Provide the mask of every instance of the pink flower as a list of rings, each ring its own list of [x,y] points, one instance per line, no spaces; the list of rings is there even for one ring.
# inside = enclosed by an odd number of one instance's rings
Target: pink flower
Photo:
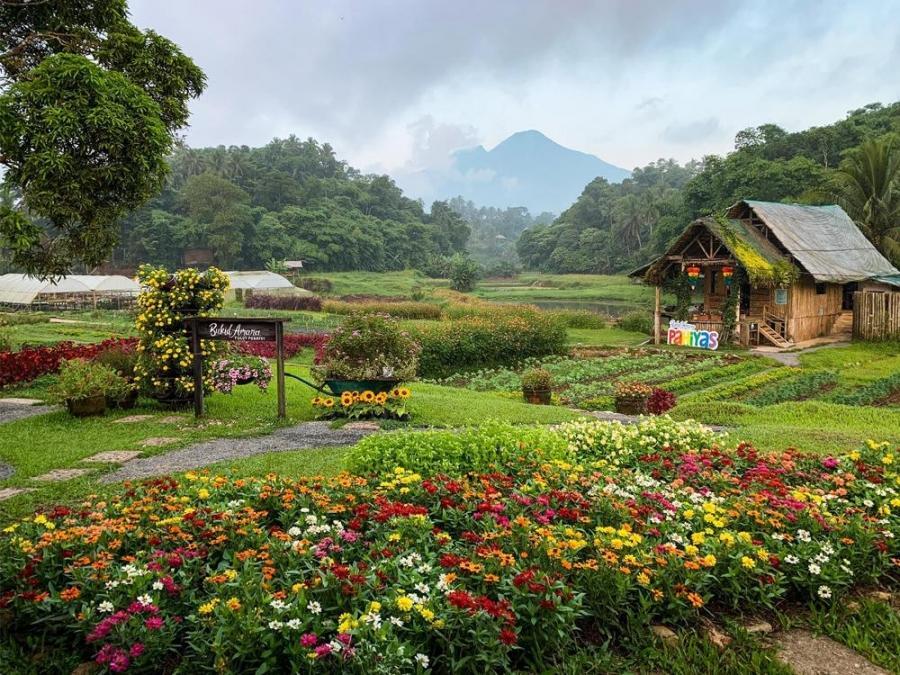
[[[822,460],[822,464],[826,469],[833,470],[839,466],[839,462],[836,458],[828,456]]]
[[[129,653],[132,658],[138,658],[144,653],[145,649],[144,645],[141,643],[133,643],[130,649]]]
[[[332,650],[329,644],[322,644],[314,649],[316,657],[320,659],[325,658],[330,655]]]
[[[317,636],[313,633],[306,633],[301,636],[300,640],[300,644],[305,648],[310,648],[316,645],[318,641]]]
[[[145,620],[144,625],[149,630],[157,630],[161,629],[164,625],[164,621],[161,617],[157,616],[151,616]]]

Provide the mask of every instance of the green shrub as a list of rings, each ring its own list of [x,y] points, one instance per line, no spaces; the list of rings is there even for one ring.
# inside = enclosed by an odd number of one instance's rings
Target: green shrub
[[[0,314],[0,327],[4,326],[27,325],[41,323],[45,323],[49,321],[48,317],[43,315],[17,312],[15,313],[4,313]]]
[[[118,345],[105,350],[101,352],[94,359],[95,362],[109,367],[120,376],[125,378],[129,381],[135,379],[135,370],[137,363],[137,355],[132,345]]]
[[[343,315],[360,314],[384,314],[398,318],[407,319],[426,319],[435,320],[440,319],[442,314],[440,306],[423,302],[408,301],[398,302],[382,302],[374,301],[352,302],[333,300],[327,300],[321,305],[324,312]]]
[[[447,473],[452,475],[514,464],[522,457],[532,458],[537,454],[550,459],[566,459],[568,455],[566,442],[560,434],[544,427],[524,427],[492,421],[481,426],[455,431],[425,431],[419,432],[399,431],[369,436],[352,448],[344,460],[349,471],[360,474],[379,473],[392,473],[398,466],[428,475]]]
[[[419,363],[419,374],[424,377],[444,377],[458,371],[514,365],[528,358],[561,353],[565,350],[566,330],[562,323],[540,312],[524,312],[516,316],[499,315],[493,318],[483,317],[447,321],[414,328],[415,335],[422,348]]]
[[[801,373],[778,384],[746,399],[747,403],[759,406],[771,405],[785,401],[796,400],[813,396],[826,386],[835,384],[838,380],[836,373],[829,371],[813,371]]]
[[[651,335],[653,330],[653,318],[647,310],[631,310],[620,317],[617,322],[617,326],[624,330]]]
[[[102,395],[117,400],[124,398],[131,385],[122,378],[110,366],[81,359],[66,360],[61,364],[57,381],[49,390],[50,400],[56,403],[64,403],[69,399],[78,400]]]
[[[524,372],[521,377],[522,387],[523,391],[546,391],[550,389],[552,384],[552,376],[550,372],[542,368],[533,368]]]
[[[861,406],[874,404],[900,390],[900,373],[895,373],[871,382],[863,386],[847,391],[838,392],[827,400],[840,404]]]
[[[299,287],[313,292],[314,293],[327,293],[331,292],[333,285],[331,281],[327,278],[309,277],[301,277],[294,283]]]
[[[320,380],[329,379],[361,380],[368,379],[387,379],[407,380],[412,378],[416,372],[420,347],[407,331],[403,330],[395,319],[380,315],[353,315],[348,317],[331,335],[323,350],[322,357],[312,371]]]
[[[0,352],[12,351],[12,341],[7,331],[0,329]]]
[[[456,253],[450,258],[449,265],[449,275],[451,282],[451,286],[455,291],[466,293],[474,290],[481,271],[479,265],[467,255],[460,253]]]

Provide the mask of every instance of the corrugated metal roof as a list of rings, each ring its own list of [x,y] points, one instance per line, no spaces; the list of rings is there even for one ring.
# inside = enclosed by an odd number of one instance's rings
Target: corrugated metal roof
[[[743,204],[747,204],[778,240],[818,282],[844,283],[868,279],[882,275],[890,276],[900,273],[869,241],[843,209],[838,205],[815,206],[744,200],[729,209],[729,216],[733,217]]]

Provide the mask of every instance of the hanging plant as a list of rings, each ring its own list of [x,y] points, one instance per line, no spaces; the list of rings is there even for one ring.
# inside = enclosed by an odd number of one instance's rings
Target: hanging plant
[[[728,287],[726,297],[722,307],[722,320],[723,326],[720,338],[720,344],[730,342],[733,337],[734,332],[737,321],[737,309],[740,289],[745,277],[744,271],[740,266],[733,269],[732,282]]]
[[[160,400],[170,402],[187,400],[192,396],[194,387],[192,375],[192,354],[184,319],[193,316],[211,316],[224,305],[224,295],[229,283],[228,277],[221,271],[212,267],[202,273],[195,269],[184,269],[171,274],[165,268],[142,265],[138,272],[138,279],[143,289],[137,299],[138,314],[134,323],[141,339],[136,349],[139,356],[135,371],[136,378],[151,395]],[[200,346],[204,359],[215,360],[227,350],[226,344],[219,341],[201,340]],[[207,373],[204,379],[204,391],[212,391],[213,383],[211,375]]]
[[[676,296],[675,315],[676,320],[681,321],[685,321],[689,318],[693,297],[693,286],[686,275],[682,273],[670,280],[666,288]]]

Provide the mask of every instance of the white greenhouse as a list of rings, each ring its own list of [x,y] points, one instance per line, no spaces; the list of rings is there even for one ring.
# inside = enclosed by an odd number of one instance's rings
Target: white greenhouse
[[[26,307],[34,309],[75,309],[99,307],[125,307],[132,304],[140,290],[139,285],[133,280],[121,275],[70,275],[55,281],[43,280],[23,274],[9,273],[0,276],[0,305],[14,307]]]
[[[264,293],[300,295],[311,295],[311,292],[296,287],[284,276],[268,271],[228,271],[224,273],[229,277],[230,283],[228,291],[229,299],[241,299],[246,296],[256,293]]]

